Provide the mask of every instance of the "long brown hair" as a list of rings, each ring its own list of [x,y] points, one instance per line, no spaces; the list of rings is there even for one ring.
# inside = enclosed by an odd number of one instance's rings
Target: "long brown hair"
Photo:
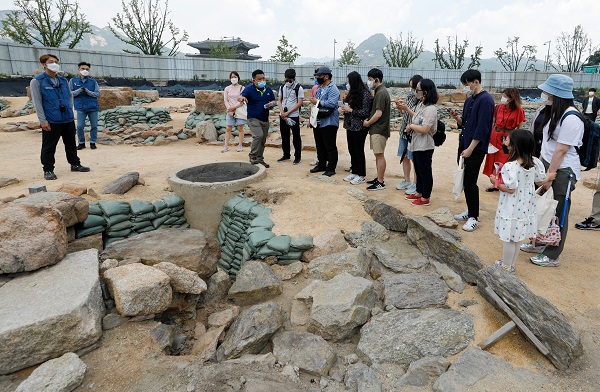
[[[507,105],[508,108],[512,110],[516,110],[518,108],[522,106],[522,103],[519,90],[516,88],[508,88],[503,91],[503,94],[507,96],[510,100],[510,101]]]

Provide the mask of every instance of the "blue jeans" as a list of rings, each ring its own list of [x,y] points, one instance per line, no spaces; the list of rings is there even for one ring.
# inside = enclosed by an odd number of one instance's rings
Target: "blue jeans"
[[[77,111],[77,124],[76,128],[78,140],[78,144],[85,144],[85,137],[84,130],[86,115],[89,119],[91,128],[90,131],[90,143],[95,144],[97,140],[98,126],[98,111],[89,112],[81,111]]]

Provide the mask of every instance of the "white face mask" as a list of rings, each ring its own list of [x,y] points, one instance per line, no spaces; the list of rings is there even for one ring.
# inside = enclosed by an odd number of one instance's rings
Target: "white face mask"
[[[544,92],[542,92],[540,96],[540,98],[543,104],[546,105],[550,105],[551,103],[550,99],[549,101],[549,96]]]
[[[88,76],[90,72],[87,70],[81,70],[80,73],[82,76],[86,77]]]
[[[592,91],[591,91],[587,94],[589,94],[589,97],[593,97],[595,93]]]
[[[469,85],[465,85],[463,86],[463,90],[465,93],[469,93],[471,90]]]
[[[238,78],[231,78],[230,80],[232,84],[237,84],[238,82]]]
[[[350,91],[350,84],[346,84],[346,90],[349,91]]]
[[[286,82],[286,85],[291,88],[293,86],[293,82]]]
[[[505,105],[509,103],[509,101],[507,97],[503,96],[501,99],[501,104],[504,104]]]
[[[374,81],[372,80],[367,80],[367,84],[368,88],[372,89],[374,85]]]
[[[60,71],[60,65],[57,63],[49,63],[51,64],[47,64],[46,67],[48,69],[51,71],[56,73]]]

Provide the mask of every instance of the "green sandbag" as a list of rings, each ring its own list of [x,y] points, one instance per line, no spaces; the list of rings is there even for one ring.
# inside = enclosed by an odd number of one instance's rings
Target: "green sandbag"
[[[178,217],[174,217],[170,216],[164,223],[166,225],[171,225],[178,220]]]
[[[103,216],[89,214],[85,221],[82,223],[81,227],[84,228],[91,228],[99,226],[105,227],[107,223]]]
[[[131,219],[133,222],[137,222],[150,221],[156,218],[157,216],[157,214],[153,211],[151,212],[150,212],[133,216]]]
[[[136,230],[138,233],[142,233],[156,230],[152,224],[150,226]]]
[[[245,200],[239,203],[235,206],[235,213],[237,213],[241,215],[248,215],[252,207],[253,207],[259,203],[256,200],[246,199]]]
[[[247,250],[245,247],[242,252],[242,256],[243,260],[250,260],[252,256]]]
[[[147,213],[152,212],[154,211],[154,207],[152,203],[147,201],[145,201],[133,200],[130,204],[130,209],[132,214],[134,215],[138,215]]]
[[[130,206],[128,202],[112,200],[105,201],[99,201],[99,205],[103,212],[103,214],[110,217],[116,215],[125,215],[130,213]]]
[[[108,228],[109,228],[115,225],[124,221],[129,221],[129,215],[120,214],[120,215],[107,216],[106,219],[106,223]]]
[[[259,258],[263,259],[270,256],[278,256],[282,255],[282,253],[271,249],[265,245],[260,248],[256,254]]]
[[[245,232],[245,230],[240,228],[237,226],[233,224],[231,224],[228,228],[228,233],[233,232],[234,232],[240,236]]]
[[[81,238],[95,234],[101,233],[105,230],[104,226],[98,226],[89,228],[81,229],[76,229],[76,233],[75,237],[78,239]]]
[[[220,258],[226,262],[228,266],[230,264],[233,258],[232,256],[224,253],[221,253],[221,254]]]
[[[229,264],[222,260],[219,260],[217,263],[218,266],[222,268],[225,272],[229,272],[230,267]]]
[[[241,223],[235,221],[231,223],[229,227],[232,228],[236,229],[237,232],[241,234],[241,233],[245,232],[248,227],[245,225]]]
[[[157,219],[152,220],[152,225],[155,227],[153,228],[157,228],[163,225],[163,223],[170,217],[166,216],[162,216],[164,217],[155,218]]]
[[[250,214],[256,217],[261,216],[268,216],[271,212],[271,210],[265,207],[261,204],[256,204],[258,205],[253,206],[250,211]]]
[[[221,254],[223,255],[227,255],[231,258],[233,259],[234,255],[234,253],[231,248],[225,246],[221,248]]]
[[[181,206],[183,206],[185,202],[184,199],[179,196],[175,194],[167,194],[169,195],[164,195],[162,199],[167,205],[170,208]]]
[[[290,246],[296,249],[301,250],[306,250],[310,249],[314,246],[312,237],[305,235],[300,235],[300,236],[292,238]]]
[[[284,235],[276,236],[270,239],[266,244],[266,246],[273,250],[280,252],[281,254],[285,254],[289,252],[290,244],[291,240],[290,236]]]
[[[154,228],[151,221],[142,221],[144,222],[139,222],[133,223],[133,230],[140,232],[139,231],[139,230],[147,227],[152,227],[153,230]]]
[[[239,234],[234,231],[228,231],[227,233],[227,237],[231,238],[235,241],[237,241],[242,237]]]
[[[226,202],[223,207],[223,210],[229,212],[233,211],[235,206],[246,198],[239,194],[234,197]]]
[[[172,224],[174,225],[178,225],[180,226],[187,223],[186,218],[184,217],[180,217]]]
[[[181,210],[172,210],[170,216],[175,217],[180,217],[184,215],[185,214],[185,210],[183,209],[179,209]]]
[[[278,259],[277,264],[279,265],[286,266],[295,263],[300,261],[297,259],[292,259],[288,260],[284,259],[281,259],[281,256],[278,256]]]
[[[167,204],[163,201],[162,200],[158,200],[153,203],[155,212],[158,212],[167,208]]]
[[[98,202],[93,202],[89,203],[89,209],[88,214],[93,215],[102,215],[102,210]]]
[[[272,229],[274,225],[274,222],[270,219],[266,217],[258,217],[253,220],[250,224],[251,227],[263,227],[268,229]]]
[[[126,229],[130,229],[133,227],[133,223],[131,221],[127,220],[128,221],[124,221],[111,226],[109,229],[109,231],[117,231]]]
[[[125,237],[131,233],[131,229],[123,229],[125,230],[115,231],[106,231],[106,235],[111,238],[124,237]]]
[[[302,256],[302,252],[289,252],[278,257],[278,259],[283,260],[300,260]]]
[[[186,224],[182,224],[180,227],[180,228],[184,229],[188,229],[192,226],[190,226],[189,223],[184,223]]]
[[[269,231],[271,230],[264,227],[251,227],[246,230],[246,233],[249,235],[255,232],[262,231]]]
[[[275,236],[274,232],[268,231],[260,231],[249,234],[248,241],[251,245],[251,247],[255,249],[259,249],[262,245],[266,244],[269,240]]]
[[[170,216],[170,212],[171,212],[170,208],[165,208],[161,210],[156,212],[156,217],[158,218],[166,216]]]

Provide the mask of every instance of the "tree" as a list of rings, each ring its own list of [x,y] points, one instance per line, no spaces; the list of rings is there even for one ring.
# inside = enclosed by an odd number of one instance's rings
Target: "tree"
[[[389,67],[395,67],[406,68],[410,66],[414,60],[418,58],[423,51],[423,40],[419,43],[412,35],[412,31],[407,34],[406,40],[403,40],[402,33],[395,39],[390,37],[388,45],[382,50],[384,59]]]
[[[439,39],[435,39],[435,50],[434,54],[435,56],[433,60],[441,69],[463,69],[466,50],[469,45],[468,39],[464,39],[462,44],[460,44],[456,35],[452,41],[452,37],[447,36],[447,47],[441,47],[439,43]],[[483,48],[479,44],[475,49],[474,53],[470,56],[471,60],[467,68],[478,67],[480,64],[481,54]]]
[[[595,65],[599,65],[600,63],[600,49],[598,50],[596,50],[593,54],[589,56],[585,64],[583,64],[584,66],[586,65],[590,66]]]
[[[184,30],[180,37],[181,32],[169,18],[169,0],[164,1],[164,10],[160,5],[158,0],[130,0],[127,6],[124,0],[122,1],[123,14],[118,13],[112,20],[114,26],[109,25],[109,29],[117,38],[126,43],[140,49],[141,53],[148,55],[163,55],[165,50],[169,50],[168,56],[175,56],[179,51],[179,44],[188,40],[188,33]],[[162,37],[167,33],[171,38],[165,41]],[[123,49],[128,53],[138,53],[140,52]]]
[[[341,54],[340,58],[338,62],[340,66],[347,65],[358,65],[362,62],[355,50],[354,44],[349,40],[346,46],[343,50]]]
[[[32,45],[37,42],[46,47],[59,47],[68,41],[68,48],[72,49],[80,42],[84,34],[93,32],[84,14],[79,12],[79,7],[77,1],[73,2],[69,0],[17,0],[13,3],[19,10],[10,12],[2,22],[2,27],[0,31],[0,36],[7,37],[18,43]]]
[[[562,32],[557,39],[556,51],[555,54],[557,58],[558,67],[564,72],[577,72],[581,70],[583,61],[582,60],[583,53],[587,51],[589,56],[591,55],[592,51],[591,41],[583,30],[582,25],[576,26],[572,35],[567,32]]]
[[[507,41],[506,50],[500,48],[494,52],[498,60],[506,71],[517,71],[524,58],[526,60],[522,70],[533,70],[535,67],[537,49],[535,45],[523,45],[520,51],[518,46],[519,42],[519,37],[514,36],[511,40],[510,36]]]
[[[225,41],[220,41],[215,45],[210,45],[210,54],[212,58],[233,59],[236,57],[236,51],[235,47],[232,47],[226,44]]]
[[[277,47],[275,55],[271,56],[271,61],[277,61],[282,62],[293,63],[301,55],[297,51],[297,47],[290,44],[283,34],[279,41],[279,45]]]

